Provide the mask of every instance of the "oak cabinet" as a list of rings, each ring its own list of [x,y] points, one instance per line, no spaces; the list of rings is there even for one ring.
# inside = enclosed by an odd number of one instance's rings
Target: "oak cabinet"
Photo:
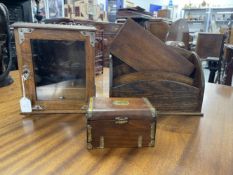
[[[15,23],[13,26],[16,40],[16,44],[19,68],[22,78],[22,84],[26,88],[22,88],[22,91],[25,91],[25,96],[31,100],[32,108],[32,113],[80,113],[85,112],[87,102],[90,97],[95,95],[94,70],[95,42],[95,27],[85,26],[70,26],[50,24]]]

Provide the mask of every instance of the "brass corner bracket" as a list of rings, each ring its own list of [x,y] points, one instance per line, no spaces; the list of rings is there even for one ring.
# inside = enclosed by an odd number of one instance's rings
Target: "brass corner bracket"
[[[32,33],[34,29],[30,28],[18,28],[19,38],[19,44],[22,44],[24,42],[25,38],[25,35],[24,37],[25,33]]]
[[[90,43],[92,47],[95,47],[95,32],[85,31],[81,31],[80,33],[84,36],[88,36],[90,39]]]

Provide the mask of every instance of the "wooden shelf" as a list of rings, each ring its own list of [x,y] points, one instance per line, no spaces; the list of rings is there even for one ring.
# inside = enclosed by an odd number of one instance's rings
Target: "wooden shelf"
[[[216,22],[229,22],[226,20],[216,20]]]
[[[192,10],[206,10],[210,8],[183,8],[183,10],[187,11]]]
[[[192,23],[201,23],[205,21],[203,20],[187,20],[187,22]]]

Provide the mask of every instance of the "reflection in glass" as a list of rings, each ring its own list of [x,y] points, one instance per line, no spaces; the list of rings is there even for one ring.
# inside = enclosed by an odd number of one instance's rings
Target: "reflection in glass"
[[[47,40],[31,40],[32,55],[33,59],[35,79],[36,86],[37,100],[44,100],[81,99],[85,99],[85,84],[86,79],[85,62],[85,43],[81,41],[69,41]]]

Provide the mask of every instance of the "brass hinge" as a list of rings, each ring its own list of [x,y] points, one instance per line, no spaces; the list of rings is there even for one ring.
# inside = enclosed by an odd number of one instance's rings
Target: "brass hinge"
[[[88,36],[90,40],[90,43],[92,47],[95,47],[95,32],[83,31],[79,32],[84,36]]]
[[[25,35],[24,37],[25,33],[32,33],[34,29],[30,28],[18,28],[19,40],[19,44],[22,44],[24,42],[25,38]]]
[[[144,102],[148,105],[152,114],[152,117],[156,117],[157,115],[157,113],[155,109],[147,98],[143,98]]]
[[[91,150],[92,148],[93,150],[93,147],[91,143],[87,143],[87,149]]]
[[[89,125],[87,125],[87,149],[92,149],[93,147],[91,143],[92,139],[92,132],[91,134],[92,127]]]
[[[83,105],[81,108],[81,110],[85,110],[86,111],[88,107],[87,105]]]
[[[151,140],[148,146],[151,147],[153,147],[155,144],[155,140]]]
[[[91,142],[92,140],[92,132],[91,134],[92,127],[89,125],[87,125],[87,142]]]
[[[143,140],[142,136],[138,136],[138,148],[141,148],[142,146],[142,140]]]
[[[103,149],[104,147],[104,137],[102,136],[101,135],[100,140],[99,148]]]
[[[45,110],[45,108],[39,105],[36,105],[32,107],[32,110],[37,111],[41,111]]]
[[[151,137],[150,135],[151,139],[155,139],[155,122],[152,122],[151,125]]]
[[[87,119],[91,118],[92,117],[93,107],[93,98],[92,96],[89,100],[89,105],[87,111],[87,116],[86,114]]]
[[[151,147],[155,145],[155,122],[152,122],[151,125],[151,131],[150,136],[151,140],[149,144],[150,148]]]

